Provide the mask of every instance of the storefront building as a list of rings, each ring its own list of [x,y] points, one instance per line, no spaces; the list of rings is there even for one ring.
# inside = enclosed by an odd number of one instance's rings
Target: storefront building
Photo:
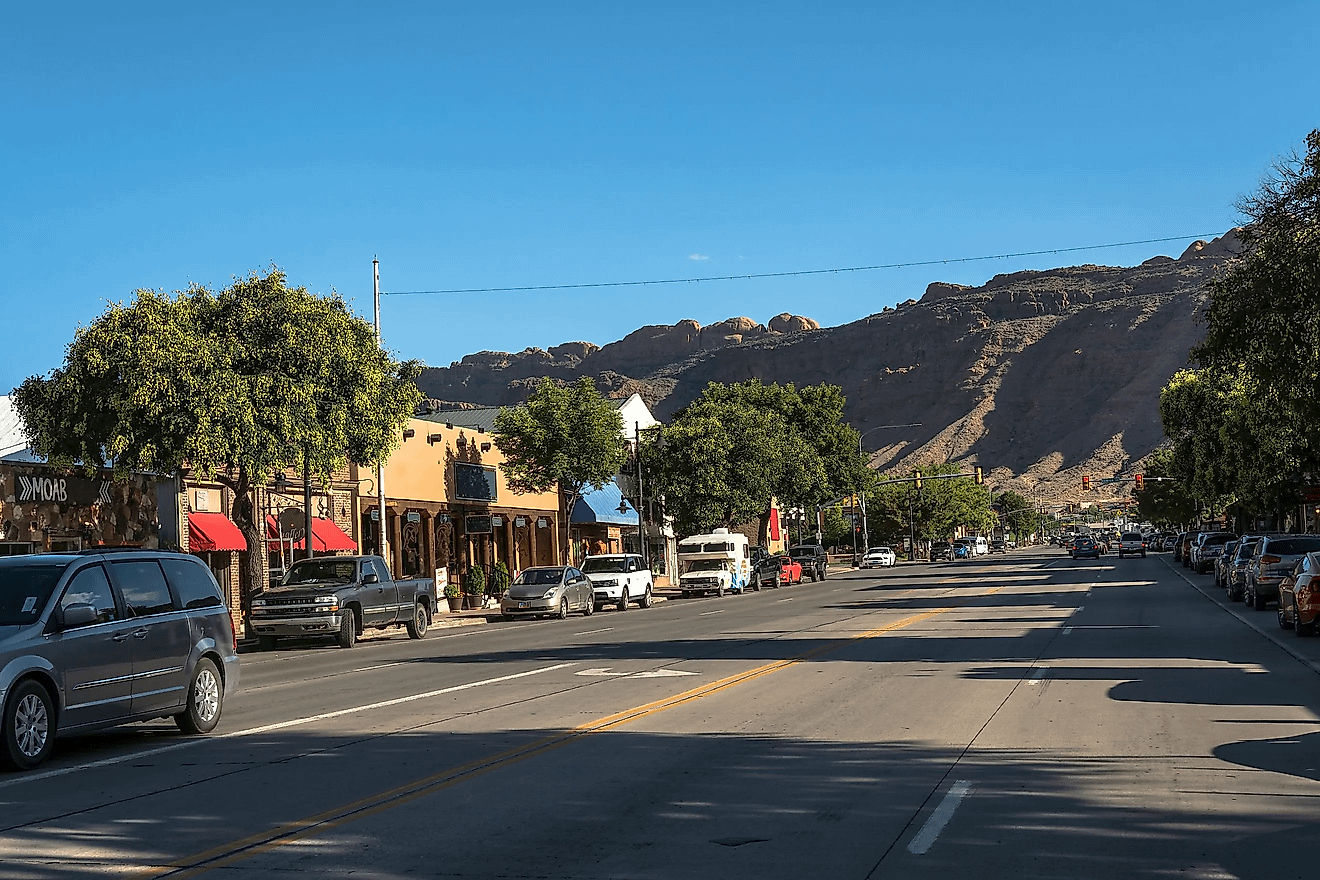
[[[360,486],[357,530],[364,552],[379,552],[382,529],[388,539],[390,569],[398,576],[434,577],[441,568],[444,578],[461,580],[474,565],[488,574],[502,561],[511,575],[529,566],[561,564],[557,488],[544,493],[517,493],[510,489],[500,466],[504,461],[485,424],[461,426],[445,421],[447,413],[413,417],[404,433],[404,440],[385,465],[385,512],[382,518],[373,467],[351,468],[350,478]]]

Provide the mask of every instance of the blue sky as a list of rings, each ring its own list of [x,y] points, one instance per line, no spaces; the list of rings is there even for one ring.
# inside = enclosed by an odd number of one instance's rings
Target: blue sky
[[[137,288],[181,289],[192,281],[216,286],[274,262],[313,291],[338,290],[369,316],[372,255],[379,255],[387,292],[723,275],[952,258],[1224,231],[1238,221],[1232,202],[1320,122],[1320,3],[883,3],[251,4],[231,2],[204,12],[194,4],[29,4],[5,9],[0,152],[0,294],[9,322],[0,390],[59,365],[73,330]],[[588,291],[385,297],[382,310],[387,347],[438,366],[472,351],[615,339],[644,324],[795,312],[838,325],[920,294],[933,279],[978,284],[998,272],[1084,262],[1128,264],[1185,247],[1185,241],[1080,254],[816,277]]]

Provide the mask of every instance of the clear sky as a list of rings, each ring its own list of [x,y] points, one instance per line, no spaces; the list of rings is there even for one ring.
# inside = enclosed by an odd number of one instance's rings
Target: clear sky
[[[312,291],[337,290],[370,316],[372,255],[380,257],[385,292],[724,275],[952,258],[1224,231],[1238,221],[1232,202],[1320,122],[1320,2],[890,3],[229,3],[7,4],[4,10],[0,139],[0,295],[7,321],[0,391],[58,365],[75,328],[136,289],[226,284],[230,277],[277,264]],[[644,324],[795,312],[838,325],[915,296],[933,279],[979,284],[998,272],[1089,262],[1127,265],[1184,248],[1189,240],[1087,253],[816,277],[584,291],[384,297],[385,344],[398,355],[440,366],[478,349],[516,350],[580,339],[605,344]]]

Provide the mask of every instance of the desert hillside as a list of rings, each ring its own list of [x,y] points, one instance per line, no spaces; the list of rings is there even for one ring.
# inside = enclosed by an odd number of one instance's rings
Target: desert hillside
[[[1231,232],[1212,242],[1196,242],[1177,259],[1160,255],[1134,267],[1081,266],[999,275],[978,288],[932,282],[921,298],[838,327],[822,328],[810,318],[784,314],[762,324],[742,316],[704,327],[694,321],[644,327],[604,347],[581,341],[515,353],[480,352],[444,368],[427,368],[419,384],[441,406],[510,404],[521,401],[543,375],[566,380],[589,374],[612,397],[640,392],[661,419],[687,403],[710,381],[734,382],[757,376],[765,381],[838,384],[848,397],[848,419],[861,431],[886,424],[921,423],[919,428],[877,430],[863,437],[875,465],[885,469],[935,461],[973,461],[985,467],[990,483],[1047,500],[1079,499],[1080,475],[1106,476],[1131,473],[1161,442],[1157,392],[1171,375],[1187,363],[1188,351],[1201,337],[1197,318],[1205,306],[1206,284],[1240,246]]]

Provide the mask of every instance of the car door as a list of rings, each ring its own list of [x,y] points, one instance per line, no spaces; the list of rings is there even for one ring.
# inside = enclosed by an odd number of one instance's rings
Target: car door
[[[363,576],[369,573],[375,574],[377,579],[376,584],[363,584],[362,597],[365,625],[382,626],[395,622],[398,617],[398,588],[391,579],[383,560],[374,557],[363,561]]]
[[[570,569],[572,580],[570,602],[572,606],[578,609],[583,609],[589,601],[593,601],[592,590],[589,580],[584,573],[576,569]]]
[[[191,670],[190,661],[193,647],[191,625],[187,612],[177,606],[160,565],[155,559],[111,560],[110,573],[123,599],[127,617],[132,622],[131,635],[133,657],[132,714],[138,715],[156,712],[171,714],[184,705]]]
[[[46,655],[62,676],[65,704],[60,714],[60,729],[65,730],[112,721],[130,715],[133,665],[132,622],[125,619],[103,567],[98,563],[81,568],[72,576],[59,601],[57,615],[72,604],[91,604],[98,615],[96,620],[86,625],[54,632],[48,638]]]

